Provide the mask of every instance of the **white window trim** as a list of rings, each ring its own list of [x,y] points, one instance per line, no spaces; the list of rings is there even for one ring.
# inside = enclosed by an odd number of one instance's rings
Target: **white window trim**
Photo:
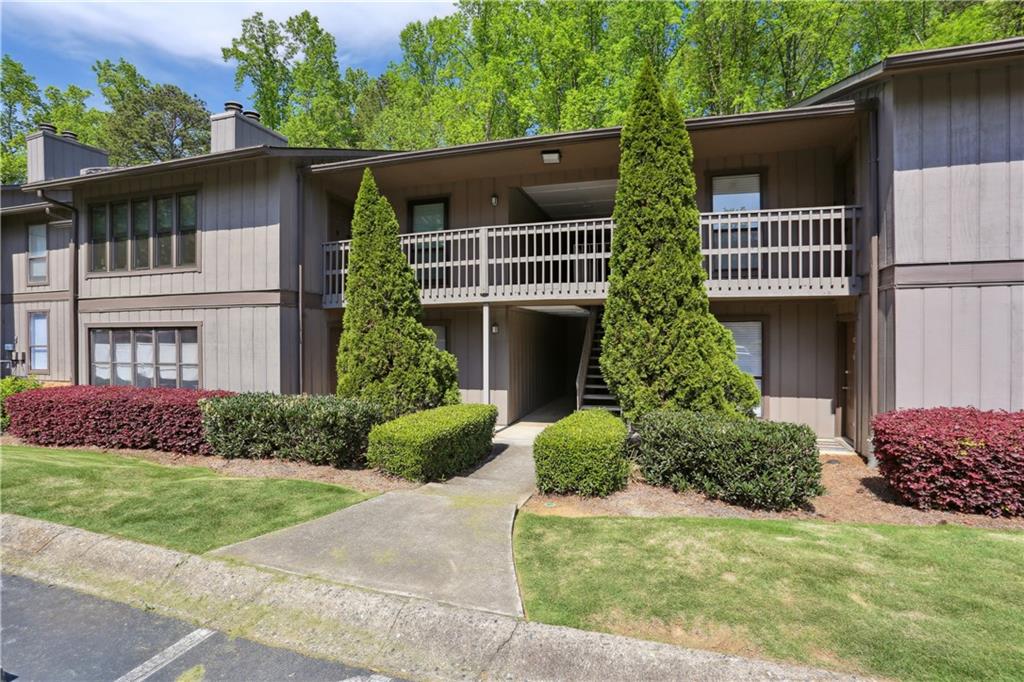
[[[175,375],[176,387],[182,388],[182,367],[196,366],[197,381],[196,390],[203,389],[203,370],[201,341],[202,337],[202,323],[169,323],[146,326],[132,324],[87,326],[88,359],[88,380],[90,385],[115,385],[115,366],[121,364],[114,360],[113,332],[130,332],[130,359],[127,364],[131,367],[131,384],[125,384],[135,386],[135,379],[137,360],[137,346],[136,335],[139,331],[152,333],[153,361],[145,364],[153,368],[153,387],[159,387],[159,367],[171,364],[158,362],[158,347],[157,336],[160,331],[175,331]],[[196,363],[186,363],[182,361],[181,331],[194,331],[196,335]],[[93,337],[95,333],[107,333],[107,342],[109,349],[109,359],[105,362],[95,362],[93,355]],[[106,365],[109,370],[109,381],[105,383],[93,383],[93,377],[96,365]]]
[[[28,226],[27,238],[28,238],[26,279],[29,286],[44,286],[49,284],[49,265],[48,261],[49,241],[49,226],[43,222],[39,224],[32,224]],[[32,243],[32,230],[42,228],[44,246],[42,254],[34,255],[31,249]],[[44,264],[44,274],[42,278],[37,279],[33,279],[32,274],[32,265],[33,261],[42,261]]]
[[[49,343],[50,332],[49,323],[49,312],[38,310],[28,312],[27,321],[28,351],[28,363],[29,373],[49,374],[50,370],[49,361],[50,352]],[[35,343],[33,318],[41,317],[45,321],[46,333],[46,344]],[[33,361],[34,357],[33,349],[41,348],[45,350],[46,364],[42,367],[36,367]]]

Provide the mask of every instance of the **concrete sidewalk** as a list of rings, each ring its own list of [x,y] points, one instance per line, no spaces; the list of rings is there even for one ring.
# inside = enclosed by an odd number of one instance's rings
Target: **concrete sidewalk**
[[[4,572],[67,587],[264,644],[286,648],[311,656],[418,680],[488,679],[527,680],[817,680],[854,678],[816,670],[680,648],[674,646],[529,622],[518,618],[353,588],[137,543],[51,523],[9,515],[0,515],[0,543]]]

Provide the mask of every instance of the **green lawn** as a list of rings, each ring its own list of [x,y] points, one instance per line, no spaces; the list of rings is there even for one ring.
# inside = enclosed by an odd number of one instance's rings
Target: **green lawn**
[[[203,468],[162,466],[136,458],[92,452],[4,445],[0,459],[0,510],[191,552],[200,553],[332,512],[363,500],[370,496],[338,486],[294,480],[225,477]]]
[[[565,518],[521,513],[515,524],[515,554],[528,618],[538,621],[660,640],[684,645],[901,679],[1024,679],[1024,533],[988,531],[951,526],[919,527],[714,519]]]

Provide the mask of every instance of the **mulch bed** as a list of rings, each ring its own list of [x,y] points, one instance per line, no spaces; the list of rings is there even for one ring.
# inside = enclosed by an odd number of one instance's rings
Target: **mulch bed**
[[[858,455],[822,455],[823,483],[827,492],[811,501],[806,508],[787,512],[754,511],[708,498],[697,492],[674,493],[671,489],[651,486],[633,479],[626,489],[604,498],[588,498],[560,495],[534,495],[524,509],[535,514],[569,516],[635,516],[639,517],[682,516],[757,519],[805,520],[912,525],[958,524],[981,528],[1008,530],[1024,530],[1024,518],[991,518],[986,516],[940,511],[924,511],[902,504],[875,469],[870,469]]]
[[[130,456],[169,466],[192,466],[208,468],[224,475],[237,477],[294,479],[334,484],[363,492],[384,492],[414,488],[420,485],[403,479],[386,475],[372,469],[340,469],[325,465],[315,465],[307,463],[274,459],[255,460],[251,459],[229,459],[212,455],[188,455],[148,450],[128,450],[64,446],[56,449],[67,450],[78,450]],[[0,445],[24,445],[35,447],[12,436],[5,435],[0,438]]]

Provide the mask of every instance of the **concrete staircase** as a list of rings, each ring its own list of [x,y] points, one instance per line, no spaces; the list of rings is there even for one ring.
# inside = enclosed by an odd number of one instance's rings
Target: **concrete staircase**
[[[601,372],[599,360],[602,346],[604,332],[602,322],[603,308],[597,308],[592,312],[594,325],[590,347],[584,350],[587,354],[587,362],[584,386],[581,403],[581,409],[588,409],[595,408],[604,409],[617,413],[621,412],[616,398],[609,389]]]

